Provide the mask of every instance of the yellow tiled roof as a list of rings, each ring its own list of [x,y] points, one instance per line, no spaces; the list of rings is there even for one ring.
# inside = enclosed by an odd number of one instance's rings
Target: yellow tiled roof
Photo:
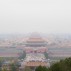
[[[47,63],[45,62],[27,62],[25,66],[41,66],[39,65],[43,66],[47,66]]]

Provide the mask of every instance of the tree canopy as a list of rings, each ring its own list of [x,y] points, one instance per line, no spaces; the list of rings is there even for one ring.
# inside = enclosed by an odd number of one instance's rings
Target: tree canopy
[[[35,71],[71,71],[71,58],[67,58],[64,60],[60,60],[60,62],[56,62],[56,63],[51,65],[50,68],[40,66],[35,69]]]
[[[44,66],[40,66],[36,68],[35,71],[49,71],[47,70],[49,69]]]
[[[64,60],[60,60],[60,62],[58,62],[50,66],[50,70],[53,71],[71,71],[71,58],[67,58]]]

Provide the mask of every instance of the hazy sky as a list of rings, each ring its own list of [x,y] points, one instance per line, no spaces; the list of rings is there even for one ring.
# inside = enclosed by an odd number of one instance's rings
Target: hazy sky
[[[71,0],[0,0],[0,34],[3,33],[26,33],[35,32],[50,33],[71,33]]]

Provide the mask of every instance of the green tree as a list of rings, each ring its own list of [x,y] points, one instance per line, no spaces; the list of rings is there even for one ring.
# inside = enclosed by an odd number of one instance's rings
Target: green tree
[[[11,64],[11,71],[17,71],[17,66],[15,64]]]
[[[47,60],[48,58],[48,53],[46,52],[44,52],[44,54],[46,58]]]
[[[7,71],[7,69],[5,68],[3,68],[2,71]]]
[[[51,65],[50,70],[53,71],[61,71],[59,63],[54,63],[56,64]]]
[[[64,60],[60,60],[60,62],[54,63],[56,64],[51,65],[50,70],[53,71],[71,71],[71,58],[67,58]]]
[[[30,67],[26,67],[25,66],[24,71],[32,71]]]
[[[47,68],[44,66],[39,66],[34,70],[37,71],[49,71],[48,68]]]
[[[19,59],[24,59],[26,56],[26,52],[24,50],[23,52],[19,57]]]

